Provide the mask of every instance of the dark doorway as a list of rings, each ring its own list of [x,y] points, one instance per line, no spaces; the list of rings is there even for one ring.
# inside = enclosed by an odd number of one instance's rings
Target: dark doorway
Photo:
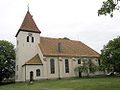
[[[30,74],[30,81],[33,81],[33,71],[31,71]]]
[[[79,72],[79,77],[81,77],[81,72]]]

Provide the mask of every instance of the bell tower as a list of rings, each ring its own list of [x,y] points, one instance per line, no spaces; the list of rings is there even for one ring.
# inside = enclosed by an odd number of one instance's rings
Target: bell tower
[[[17,41],[16,46],[16,81],[21,82],[19,81],[23,81],[23,72],[22,68],[23,70],[22,66],[29,60],[34,56],[37,54],[37,48],[38,50],[37,46],[39,42],[40,44],[40,34],[41,32],[38,28],[36,24],[33,19],[33,18],[31,14],[30,15],[29,8],[24,19],[21,25],[19,30],[18,31],[16,35],[16,43]]]

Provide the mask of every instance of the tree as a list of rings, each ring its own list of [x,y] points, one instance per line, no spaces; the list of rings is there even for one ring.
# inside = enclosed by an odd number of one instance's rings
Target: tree
[[[120,74],[120,37],[116,38],[112,40],[110,40],[106,46],[105,45],[101,51],[101,63],[104,68],[105,69],[109,72],[119,72]]]
[[[79,66],[75,68],[75,71],[78,72],[82,73],[82,72],[86,73],[89,78],[89,73],[95,73],[96,72],[98,67],[96,67],[98,66],[94,64],[91,59],[87,60],[85,59],[81,62],[83,62],[82,65]]]
[[[4,78],[8,79],[10,76],[14,74],[15,70],[15,52],[14,45],[13,44],[9,42],[4,40],[0,40],[0,84],[1,82]]]
[[[108,1],[104,1],[102,6],[98,11],[98,16],[101,15],[105,15],[110,14],[111,17],[113,17],[113,11],[115,10],[119,10],[120,9],[119,2],[120,0],[106,0]]]
[[[74,71],[79,73],[79,77],[83,77],[81,75],[81,73],[85,71],[84,69],[86,69],[81,65],[77,67],[74,69]]]

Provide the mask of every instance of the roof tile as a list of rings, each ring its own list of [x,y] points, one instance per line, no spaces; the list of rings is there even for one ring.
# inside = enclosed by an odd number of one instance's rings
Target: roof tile
[[[32,63],[32,65],[36,64],[34,65],[38,64],[42,64],[42,62],[38,54],[36,55],[25,63],[25,64],[29,65],[30,64],[31,65]]]
[[[34,21],[32,17],[32,16],[28,10],[27,13],[20,28],[21,30],[25,30],[30,31],[40,32],[40,31]]]
[[[83,57],[81,56],[86,57],[98,57],[100,56],[99,53],[98,53],[83,43],[79,41],[71,40],[62,39],[50,38],[44,37],[40,37],[40,42],[39,46],[42,51],[43,55],[48,56],[66,56],[79,57]],[[60,50],[61,48],[60,52],[61,51],[60,53],[58,49],[59,44],[60,42]]]

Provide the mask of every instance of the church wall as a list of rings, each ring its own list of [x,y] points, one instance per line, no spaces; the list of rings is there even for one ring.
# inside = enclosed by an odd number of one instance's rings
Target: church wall
[[[16,69],[17,69],[18,66],[18,70],[16,70],[16,77],[16,81],[18,81],[18,82],[22,80],[24,78],[22,77],[23,75],[22,71],[23,73],[22,69],[23,71],[22,66],[22,65],[26,64],[24,63],[26,62],[36,55],[38,52],[38,48],[36,47],[40,41],[40,37],[38,33],[32,33],[33,38],[34,36],[34,40],[33,44],[31,41],[31,37],[29,38],[29,42],[27,42],[27,37],[29,32],[26,32],[20,31],[17,37],[16,52]]]
[[[47,57],[46,58],[46,62],[45,60],[46,64],[46,68],[43,69],[46,70],[47,70],[46,75],[47,79],[59,78],[58,77],[58,66],[57,68],[58,64],[58,58],[56,57],[49,57],[51,58]],[[53,74],[51,74],[50,63],[50,59],[54,59],[55,63],[55,73]]]
[[[47,79],[60,78],[74,77],[79,76],[77,72],[74,71],[74,69],[80,65],[82,65],[83,61],[82,63],[82,60],[87,59],[91,59],[93,63],[96,63],[94,64],[98,65],[98,60],[95,58],[80,58],[82,57],[78,58],[76,58],[70,57],[72,58],[68,57],[46,57],[44,65],[44,69],[43,70],[47,72],[45,73],[44,74],[46,78],[47,76]],[[51,72],[50,67],[50,59],[54,59],[55,61],[55,73],[53,74],[51,74],[50,70]],[[65,59],[68,59],[69,63],[69,73],[66,73],[65,70]],[[81,59],[81,64],[78,64],[78,59]],[[87,75],[85,74],[83,73],[83,75]]]
[[[24,71],[23,76],[23,81],[30,81],[30,72],[33,71],[33,80],[39,80],[44,79],[43,71],[44,73],[43,69],[43,65],[25,65],[23,68],[23,73]],[[40,69],[40,76],[36,76],[36,70],[39,69]],[[25,77],[26,75],[26,79]]]
[[[46,57],[45,63],[46,62],[44,65],[44,70],[45,68],[44,72],[45,70],[48,72],[45,73],[47,78],[49,79],[56,78],[62,78],[71,77],[75,77],[76,75],[74,71],[74,68],[78,65],[76,60],[72,59],[74,58],[62,57]],[[54,59],[55,61],[55,73],[53,74],[51,74],[50,65],[50,59]],[[65,59],[68,59],[69,63],[69,73],[66,73],[65,70]]]

